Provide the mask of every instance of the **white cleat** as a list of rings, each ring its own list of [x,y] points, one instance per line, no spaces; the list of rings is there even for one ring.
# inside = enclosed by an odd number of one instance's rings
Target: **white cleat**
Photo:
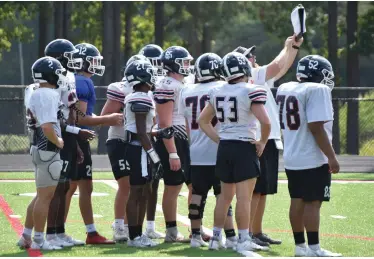
[[[229,237],[231,238],[227,238],[225,244],[226,248],[231,249],[232,249],[236,250],[237,242],[237,237]]]
[[[151,239],[161,239],[165,238],[165,234],[161,233],[151,229],[147,229],[145,233],[146,236]]]
[[[203,240],[201,235],[195,236],[193,234],[190,242],[190,247],[193,248],[203,247],[207,247],[210,245]]]
[[[321,248],[317,250],[314,250],[309,248],[307,255],[309,257],[342,257],[342,254],[338,253],[335,253]]]
[[[209,242],[209,250],[215,250],[224,249],[226,248],[224,244],[223,245],[222,237],[219,241],[217,238],[212,237]]]
[[[310,248],[305,245],[302,246],[298,245],[295,248],[295,257],[309,257],[308,255]]]
[[[147,236],[143,235],[141,236],[139,238],[139,236],[132,240],[129,239],[127,243],[129,247],[153,247],[158,245],[159,244],[155,242],[148,238]]]
[[[124,242],[128,240],[129,238],[128,228],[127,228],[123,226],[119,227],[113,227],[113,240],[116,242]]]
[[[239,254],[245,257],[263,257],[259,254],[251,251],[241,250],[243,251],[237,251]]]
[[[30,248],[34,250],[60,250],[63,248],[59,246],[55,246],[48,242],[49,241],[44,240],[41,244],[39,244],[34,241],[32,243]]]
[[[260,246],[256,244],[250,239],[249,239],[245,241],[240,243],[239,241],[237,244],[236,249],[238,252],[241,251],[268,251],[269,249],[269,247],[266,247]]]
[[[58,234],[58,237],[65,242],[72,244],[74,246],[78,246],[85,245],[85,242],[80,240],[77,240],[73,238],[72,237],[65,234]]]
[[[25,239],[22,235],[21,237],[17,243],[17,247],[18,246],[23,249],[25,249],[30,248],[30,247],[32,243],[31,237],[30,239]]]

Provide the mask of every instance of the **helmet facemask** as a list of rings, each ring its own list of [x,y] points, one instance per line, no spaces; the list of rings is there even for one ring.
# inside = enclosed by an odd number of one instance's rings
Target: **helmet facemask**
[[[57,84],[58,88],[62,91],[66,91],[68,88],[68,79],[66,75],[67,75],[67,70],[64,68],[60,68],[62,69],[56,69],[56,71],[55,72],[58,77]]]
[[[103,61],[103,57],[101,56],[87,56],[86,59],[87,62],[89,62],[88,72],[92,74],[98,75],[99,76],[103,76],[103,75],[105,71],[105,66],[102,66],[101,63],[102,59]]]
[[[191,56],[184,58],[177,58],[176,57],[175,62],[179,67],[178,73],[182,75],[187,76],[191,73],[191,61],[193,60]]]
[[[148,58],[148,59],[152,65],[156,70],[155,69],[156,76],[164,76],[166,75],[166,71],[163,68],[161,60],[159,57],[155,57],[157,58]]]
[[[80,50],[76,49],[70,52],[64,52],[63,56],[68,60],[67,65],[67,67],[74,70],[78,70],[82,69],[83,63],[83,59],[81,58],[74,58],[74,54],[79,53],[79,51]]]
[[[322,68],[322,73],[324,78],[320,83],[325,85],[331,88],[332,90],[334,86],[334,84],[335,84],[333,80],[334,78],[334,73],[324,68],[323,70]]]

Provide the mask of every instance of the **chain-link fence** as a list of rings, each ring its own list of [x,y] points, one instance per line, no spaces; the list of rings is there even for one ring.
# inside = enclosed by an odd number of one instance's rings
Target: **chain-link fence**
[[[333,98],[334,112],[333,145],[337,154],[354,154],[364,156],[374,156],[374,120],[370,110],[374,110],[374,88],[366,88],[358,87],[354,88],[342,87],[335,87],[332,94]],[[24,86],[0,86],[0,116],[1,120],[0,127],[0,154],[24,154],[28,152],[29,148],[29,142],[26,134],[25,119],[25,110],[23,104]],[[108,127],[97,127],[93,129],[97,132],[98,137],[91,143],[92,153],[105,154],[106,150],[105,143],[107,136]],[[96,87],[97,102],[95,108],[95,113],[99,115],[105,102],[106,87]],[[277,90],[274,89],[273,94]]]

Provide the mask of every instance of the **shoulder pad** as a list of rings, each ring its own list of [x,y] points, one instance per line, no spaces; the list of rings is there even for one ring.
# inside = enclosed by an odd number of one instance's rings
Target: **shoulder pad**
[[[148,113],[150,111],[151,107],[142,103],[136,102],[132,103],[131,104],[131,111],[135,113]]]

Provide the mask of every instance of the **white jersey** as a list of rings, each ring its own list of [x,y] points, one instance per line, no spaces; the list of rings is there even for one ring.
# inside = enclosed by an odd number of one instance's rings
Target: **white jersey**
[[[210,103],[215,109],[217,118],[220,123],[220,128],[218,133],[221,140],[233,140],[250,141],[256,139],[257,123],[257,119],[251,111],[251,103],[266,103],[266,91],[254,85],[252,85],[243,82],[235,84],[229,84],[227,83],[219,87],[212,89],[209,94],[210,98]]]
[[[154,92],[154,98],[155,102],[161,104],[165,103],[169,101],[173,101],[174,103],[173,113],[172,118],[172,122],[173,126],[180,125],[186,126],[185,125],[185,120],[184,116],[178,113],[178,107],[180,91],[186,86],[181,82],[173,78],[169,77],[166,76],[158,82],[156,86],[156,90]]]
[[[120,102],[123,106],[124,104],[125,97],[133,92],[133,88],[128,85],[127,81],[122,81],[120,82],[116,82],[109,85],[107,91],[107,99]],[[124,140],[125,138],[125,134],[124,125],[122,126],[110,126],[108,132],[108,140],[113,139],[120,139]]]
[[[268,139],[274,139],[281,140],[281,132],[279,120],[279,112],[277,104],[271,90],[274,84],[274,79],[269,79],[271,80],[266,81],[267,66],[260,66],[262,67],[252,68],[251,73],[252,73],[252,77],[250,82],[257,85],[262,88],[266,90],[267,94],[267,100],[265,106],[265,110],[266,108],[271,124],[271,131]],[[261,137],[261,129],[260,124],[257,120],[258,125],[257,136],[259,140]]]
[[[181,91],[181,95],[179,101],[179,113],[183,115],[187,119],[190,132],[190,149],[191,165],[215,165],[218,145],[207,136],[199,127],[197,120],[199,118],[200,114],[209,98],[209,93],[213,88],[221,86],[226,83],[223,81],[216,81],[212,82],[189,85]],[[217,120],[215,117],[212,122],[218,132],[219,123],[217,125]]]
[[[333,111],[331,96],[331,91],[329,87],[325,85],[316,83],[306,83],[290,82],[281,85],[278,89],[277,94],[277,102],[280,108],[281,126],[283,133],[285,147],[284,148],[284,163],[286,169],[294,170],[315,168],[327,163],[327,158],[320,149],[308,127],[308,123],[322,121],[326,122],[324,126],[331,143],[332,137]]]
[[[27,105],[27,112],[30,119],[34,121],[33,126],[30,130],[34,131],[32,144],[38,147],[38,149],[46,151],[52,151],[57,152],[58,148],[54,144],[50,142],[44,134],[41,125],[48,123],[53,123],[53,127],[57,136],[61,137],[61,132],[60,123],[57,117],[58,111],[59,111],[60,97],[59,93],[56,90],[48,88],[39,88],[34,91],[29,100]]]
[[[59,87],[57,90],[60,93],[61,97],[61,104],[60,108],[63,114],[64,119],[67,120],[69,117],[70,111],[70,107],[75,104],[78,100],[76,91],[75,76],[72,72],[67,71],[67,75],[66,75],[68,82],[67,87],[68,88],[62,91]]]
[[[155,116],[155,107],[154,103],[152,99],[149,95],[148,93],[140,92],[135,92],[126,96],[124,101],[125,105],[125,129],[133,133],[137,133],[136,125],[135,114],[131,109],[132,104],[137,104],[145,106],[150,108],[150,110],[147,115],[146,120],[146,129],[147,133],[150,133],[153,125],[153,119]]]

